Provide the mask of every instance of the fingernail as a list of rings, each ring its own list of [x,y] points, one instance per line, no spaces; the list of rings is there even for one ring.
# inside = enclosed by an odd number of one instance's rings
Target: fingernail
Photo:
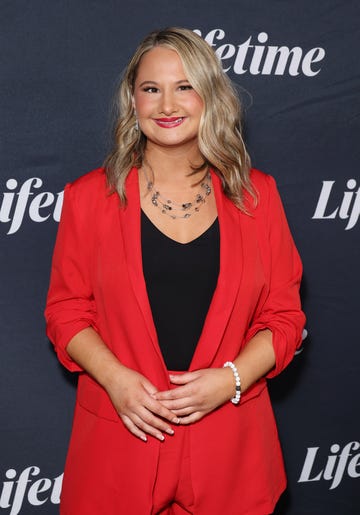
[[[147,442],[147,438],[148,437],[144,436],[139,437],[143,440],[141,441]]]
[[[170,435],[173,435],[174,434],[174,430],[170,428],[168,428],[167,430],[166,428],[166,433]]]
[[[160,441],[164,441],[165,439],[164,435],[161,435],[158,437]]]
[[[177,418],[175,418],[171,421],[175,424],[179,425],[180,423],[180,419],[176,417]]]

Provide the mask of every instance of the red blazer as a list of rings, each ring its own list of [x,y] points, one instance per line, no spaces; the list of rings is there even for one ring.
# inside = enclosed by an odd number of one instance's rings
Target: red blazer
[[[140,203],[136,168],[130,172],[126,186],[128,202],[126,207],[120,207],[118,194],[108,195],[104,171],[99,168],[65,187],[64,203],[54,255],[46,312],[48,337],[53,341],[60,361],[70,370],[80,372],[74,423],[65,472],[61,507],[63,515],[88,515],[130,513],[130,506],[137,502],[139,515],[149,514],[160,442],[152,438],[145,444],[130,434],[123,425],[104,390],[72,361],[66,351],[66,345],[75,334],[87,326],[93,326],[123,364],[142,373],[161,390],[170,389],[168,374],[160,350],[148,300],[142,269],[140,230]],[[189,370],[221,366],[228,360],[233,360],[256,332],[264,328],[272,330],[277,365],[267,377],[275,376],[290,362],[300,341],[304,322],[298,292],[302,266],[290,233],[274,181],[271,177],[253,169],[251,178],[258,195],[258,204],[255,209],[247,199],[250,214],[244,214],[226,198],[216,175],[212,174],[220,228],[220,269],[218,282],[201,335]],[[243,395],[239,407],[228,403],[188,428],[191,433],[192,474],[196,504],[201,503],[207,514],[260,515],[271,512],[286,483],[281,452],[265,379],[261,379]]]

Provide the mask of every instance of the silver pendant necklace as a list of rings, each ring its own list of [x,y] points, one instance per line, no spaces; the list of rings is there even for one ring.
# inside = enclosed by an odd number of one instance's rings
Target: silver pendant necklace
[[[167,215],[173,219],[180,219],[178,218],[186,219],[190,218],[192,214],[197,213],[205,202],[207,197],[211,194],[211,176],[209,170],[207,173],[203,181],[200,185],[200,191],[195,196],[194,200],[181,203],[178,203],[164,196],[155,188],[154,179],[154,172],[150,164],[146,161],[144,161],[145,167],[143,165],[143,170],[147,186],[147,190],[151,195],[151,201],[154,206],[159,209],[163,214]],[[146,167],[148,167],[152,175],[152,180],[150,180],[146,172]]]

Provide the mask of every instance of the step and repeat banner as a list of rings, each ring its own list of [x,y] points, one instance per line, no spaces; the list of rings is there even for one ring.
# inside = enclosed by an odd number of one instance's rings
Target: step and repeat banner
[[[360,77],[360,9],[358,1],[254,0],[143,1],[63,0],[42,1],[4,0],[0,3],[1,114],[0,191],[0,308],[1,359],[0,364],[0,515],[58,514],[63,468],[71,426],[77,378],[60,367],[44,331],[43,312],[47,289],[52,252],[62,205],[64,184],[100,165],[110,145],[112,99],[122,71],[139,41],[152,29],[173,25],[194,29],[216,50],[224,68],[236,84],[244,106],[246,138],[254,166],[275,176],[304,266],[302,296],[307,318],[303,349],[284,373],[272,381],[270,386],[290,483],[276,510],[276,515],[358,515],[360,511],[360,414],[359,403],[360,349],[359,324],[360,208],[360,104],[359,99]]]

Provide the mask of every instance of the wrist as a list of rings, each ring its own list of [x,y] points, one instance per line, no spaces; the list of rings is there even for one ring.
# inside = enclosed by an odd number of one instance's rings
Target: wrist
[[[101,379],[100,383],[106,391],[115,387],[119,386],[119,381],[121,381],[127,368],[119,362],[112,362],[107,364],[107,366],[101,375]]]
[[[241,382],[239,374],[236,366],[233,362],[229,361],[228,361],[224,363],[223,368],[228,368],[232,375],[233,392],[231,397],[229,400],[235,405],[239,404],[240,403],[241,393]]]

